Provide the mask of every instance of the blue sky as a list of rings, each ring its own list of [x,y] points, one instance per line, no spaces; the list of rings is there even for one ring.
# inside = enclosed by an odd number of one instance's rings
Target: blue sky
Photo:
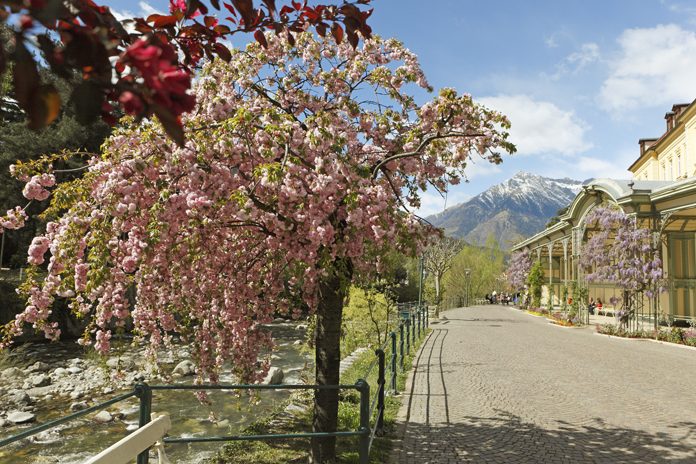
[[[505,1],[455,0],[373,0],[375,10],[370,23],[376,33],[384,37],[397,37],[419,56],[428,79],[436,89],[447,86],[471,94],[486,105],[504,111],[512,120],[512,141],[518,145],[518,152],[496,167],[479,160],[468,172],[470,182],[453,187],[447,197],[447,206],[452,206],[523,170],[551,177],[569,177],[580,180],[595,177],[628,178],[626,169],[638,155],[638,138],[658,137],[665,131],[664,115],[674,104],[696,100],[696,2],[664,0]],[[120,15],[148,14],[155,10],[167,11],[168,1],[156,0],[147,1],[107,1]],[[434,192],[426,192],[421,213],[425,215],[442,211],[446,201]],[[693,176],[696,166],[691,165],[688,170]]]

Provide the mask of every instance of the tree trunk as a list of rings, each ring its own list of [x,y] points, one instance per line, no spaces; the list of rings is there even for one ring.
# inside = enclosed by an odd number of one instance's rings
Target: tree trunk
[[[346,277],[350,277],[350,271],[344,271],[345,263],[334,263],[334,268],[329,276],[325,277],[320,284],[320,298],[315,316],[316,320],[315,342],[316,384],[321,385],[339,385],[340,353],[340,338],[343,306],[347,289],[342,283]],[[333,390],[315,390],[313,428],[314,432],[335,432],[337,428],[338,404],[339,391]],[[336,437],[312,439],[311,452],[311,463],[322,464],[336,462]]]

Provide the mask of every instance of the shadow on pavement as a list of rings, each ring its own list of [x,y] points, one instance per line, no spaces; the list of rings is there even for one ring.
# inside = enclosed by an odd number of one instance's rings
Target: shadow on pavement
[[[534,424],[523,422],[518,417],[501,412],[501,417],[493,418],[467,417],[458,424],[429,425],[409,423],[406,428],[406,435],[400,447],[403,451],[395,456],[397,464],[432,464],[460,462],[511,463],[696,463],[695,435],[696,423],[677,424],[681,429],[679,437],[666,433],[657,433],[636,429],[610,427],[600,420],[591,426],[581,426],[560,422],[547,429]],[[687,436],[683,436],[683,429],[689,429]]]

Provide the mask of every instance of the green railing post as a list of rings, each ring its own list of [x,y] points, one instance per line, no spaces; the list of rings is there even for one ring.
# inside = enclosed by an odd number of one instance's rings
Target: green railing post
[[[360,393],[360,431],[363,435],[360,435],[359,456],[359,464],[369,464],[370,433],[370,427],[369,423],[370,419],[370,388],[368,383],[362,379],[358,379],[356,386]]]
[[[145,383],[140,383],[135,385],[135,391],[136,397],[138,397],[140,401],[139,422],[139,427],[142,427],[151,421],[151,417],[152,395],[152,391],[149,385]],[[149,448],[138,455],[137,460],[137,464],[148,464],[149,458]]]
[[[427,305],[424,304],[423,307],[424,314],[425,320],[425,326],[426,328],[429,327],[429,311]]]
[[[415,351],[416,343],[416,316],[415,312],[411,312],[412,330],[412,335],[411,333],[412,341],[412,345]]]
[[[385,371],[385,352],[381,349],[377,349],[375,352],[378,358],[378,375],[377,386],[378,390],[377,409],[378,413],[376,427],[376,433],[379,437],[383,434],[384,422],[385,396],[385,388],[386,384]]]
[[[421,335],[421,311],[420,307],[418,307],[416,312],[417,320],[417,335],[419,339]]]
[[[392,331],[390,334],[391,340],[392,355],[391,356],[391,387],[394,395],[398,394],[397,393],[397,343],[396,339],[397,339],[396,333]]]
[[[403,371],[404,365],[404,324],[403,322],[399,325],[400,337],[400,364]]]
[[[405,322],[406,328],[406,352],[410,354],[410,347],[411,343],[410,342],[411,338],[410,333],[411,333],[410,324],[410,318],[411,317],[407,318]]]

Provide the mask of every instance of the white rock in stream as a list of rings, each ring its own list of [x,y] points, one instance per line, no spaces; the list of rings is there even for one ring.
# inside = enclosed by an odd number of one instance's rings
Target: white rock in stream
[[[83,369],[79,367],[75,366],[72,366],[67,369],[67,371],[71,374],[78,374],[84,371],[83,370]]]
[[[68,375],[69,373],[68,369],[66,369],[61,367],[54,369],[53,374],[57,377],[62,377]]]
[[[32,422],[34,421],[36,417],[33,413],[27,412],[16,411],[11,413],[7,416],[7,420],[14,424],[22,424]]]
[[[28,379],[32,387],[42,387],[47,386],[51,384],[51,379],[48,375],[44,374],[40,374],[32,376]]]
[[[45,363],[46,362],[37,361],[31,366],[27,369],[30,372],[47,372],[50,368],[49,364]]]
[[[302,344],[304,342],[301,340],[296,340],[293,344],[293,345],[298,346]]]
[[[127,424],[126,431],[131,432],[132,432],[139,429],[139,424],[137,423],[133,423],[128,425]]]
[[[70,405],[70,410],[74,412],[86,409],[88,408],[88,404],[84,401],[79,401],[81,402],[75,402]]]
[[[271,367],[268,372],[268,373],[263,382],[264,384],[273,385],[281,384],[284,377],[284,373],[282,369],[278,367]]]
[[[21,369],[14,367],[10,367],[5,369],[0,374],[0,379],[5,380],[11,380],[16,379],[21,376],[22,376],[23,372]]]
[[[107,423],[112,421],[113,419],[112,415],[108,412],[108,411],[104,410],[94,416],[94,420],[97,422],[102,423]]]
[[[195,374],[195,365],[192,361],[188,360],[184,360],[175,367],[173,371],[174,374],[178,374],[184,376],[190,376]]]

